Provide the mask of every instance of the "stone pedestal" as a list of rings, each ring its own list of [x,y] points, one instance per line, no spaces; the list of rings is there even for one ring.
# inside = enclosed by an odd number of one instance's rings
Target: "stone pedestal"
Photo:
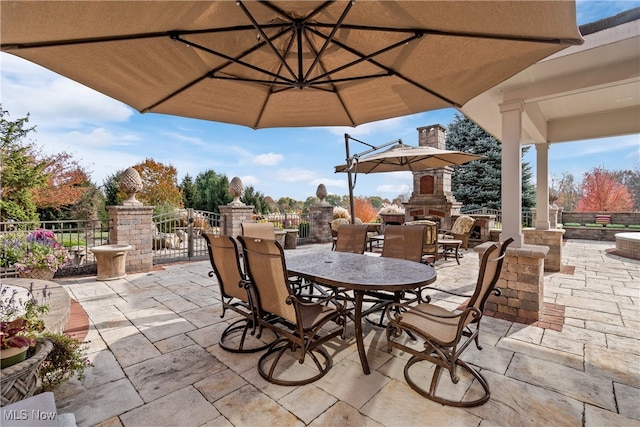
[[[310,229],[310,240],[314,243],[327,243],[332,241],[330,226],[330,224],[333,219],[333,206],[327,205],[310,206],[310,216],[311,220]]]
[[[242,234],[242,230],[241,226],[242,222],[252,220],[254,206],[246,205],[227,205],[223,206],[219,206],[221,226],[221,234],[236,237]]]
[[[491,295],[487,301],[485,309],[515,317],[521,323],[527,323],[527,321],[538,321],[542,313],[544,301],[543,295],[544,287],[544,264],[549,248],[545,246],[529,245],[524,245],[519,248],[507,248],[505,260],[503,264],[501,274],[496,286],[503,292],[500,296]],[[478,252],[480,258],[485,249],[492,243],[488,242],[475,247],[474,251]]]
[[[152,236],[153,224],[152,217],[154,206],[130,205],[125,206],[108,206],[109,218],[109,243],[113,245],[131,245],[132,249],[128,251],[126,258],[126,272],[141,271],[148,271],[152,269],[153,265]]]
[[[116,244],[112,245],[103,245],[94,247],[90,249],[96,258],[97,266],[97,280],[113,280],[125,277],[126,275],[126,261],[128,252],[132,249],[131,245]]]
[[[550,272],[556,272],[560,271],[562,264],[562,255],[563,237],[565,230],[556,229],[544,230],[537,230],[533,228],[523,228],[524,243],[528,245],[536,245],[547,246],[549,249],[544,261],[544,270]]]

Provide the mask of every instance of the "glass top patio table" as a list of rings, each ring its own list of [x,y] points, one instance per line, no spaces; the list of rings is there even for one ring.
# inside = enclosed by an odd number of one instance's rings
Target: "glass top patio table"
[[[436,280],[437,276],[434,268],[428,265],[416,262],[393,258],[373,257],[365,255],[323,250],[316,251],[292,251],[286,252],[286,264],[289,273],[315,282],[324,285],[353,291],[355,298],[354,320],[356,341],[362,367],[365,374],[370,373],[362,336],[362,312],[363,298],[366,291],[382,291],[397,292],[411,290],[431,284]]]

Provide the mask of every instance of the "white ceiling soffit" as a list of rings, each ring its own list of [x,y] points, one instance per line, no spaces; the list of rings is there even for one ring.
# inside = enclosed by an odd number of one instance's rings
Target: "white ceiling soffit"
[[[612,17],[580,27],[585,41],[583,45],[569,47],[535,64],[468,102],[459,110],[500,140],[502,131],[500,103],[520,102],[524,103],[523,126],[523,144],[564,142],[640,133],[640,7]]]

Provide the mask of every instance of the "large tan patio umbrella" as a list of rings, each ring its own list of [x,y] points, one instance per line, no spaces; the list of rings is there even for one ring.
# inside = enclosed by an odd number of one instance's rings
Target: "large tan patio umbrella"
[[[361,141],[355,140],[371,147],[363,156],[356,154],[350,157],[348,140],[353,139],[350,135],[345,135],[348,163],[341,165],[335,166],[335,172],[347,172],[351,210],[352,222],[355,217],[353,198],[353,191],[358,173],[378,173],[402,171],[418,171],[462,164],[475,160],[483,158],[484,156],[453,150],[443,150],[427,146],[411,146],[403,144],[400,140],[376,147]],[[378,151],[390,145],[392,146],[383,151]]]
[[[442,108],[457,107],[534,63],[570,45],[582,43],[577,26],[574,1],[355,1],[2,1],[0,15],[1,50],[33,62],[123,102],[144,113],[154,112],[243,125],[253,128],[319,126],[348,126]]]
[[[376,173],[400,171],[419,171],[427,169],[438,168],[462,164],[485,157],[483,156],[459,151],[447,150],[443,150],[432,147],[423,146],[417,147],[398,143],[398,144],[382,152],[374,153],[361,157],[353,156],[351,166],[354,173]],[[348,168],[347,164],[335,166],[335,172],[346,172]]]

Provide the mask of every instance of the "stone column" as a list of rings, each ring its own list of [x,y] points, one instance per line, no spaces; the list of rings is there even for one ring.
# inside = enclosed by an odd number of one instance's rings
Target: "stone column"
[[[252,220],[254,206],[248,205],[241,206],[228,204],[230,205],[219,206],[220,215],[221,217],[221,234],[236,237],[242,234],[242,230],[241,226],[242,222]]]
[[[519,322],[524,323],[528,320],[533,321],[539,320],[542,313],[544,301],[543,295],[544,287],[544,264],[549,248],[545,246],[523,245],[519,248],[507,247],[506,256],[502,268],[501,274],[496,286],[503,291],[499,297],[491,294],[485,305],[485,309],[518,319]],[[475,247],[474,251],[479,252],[480,259],[486,247],[492,243],[487,242]]]
[[[310,238],[313,243],[327,243],[332,241],[330,226],[330,224],[333,219],[333,206],[329,205],[316,205],[310,207],[310,215],[312,219],[310,225]]]
[[[144,206],[140,204],[133,204],[122,206],[110,206],[107,208],[109,213],[109,244],[123,244],[130,245],[134,248],[128,252],[126,260],[126,272],[141,271],[148,271],[152,269],[153,263],[152,241],[153,227],[152,217],[154,208],[153,206]]]
[[[531,228],[525,228],[523,231],[525,244],[530,245],[539,245],[548,247],[549,250],[544,260],[544,271],[555,272],[560,271],[562,264],[562,257],[563,237],[565,230],[556,229],[544,230],[539,230]]]

